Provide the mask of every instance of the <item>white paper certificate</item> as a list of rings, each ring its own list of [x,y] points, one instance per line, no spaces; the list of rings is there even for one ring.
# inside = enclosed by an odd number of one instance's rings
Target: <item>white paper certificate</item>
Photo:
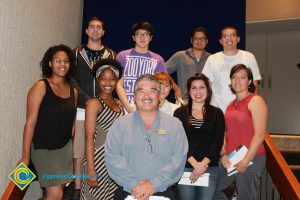
[[[179,182],[177,183],[179,184],[186,185],[199,186],[208,187],[209,183],[209,173],[205,173],[203,176],[198,178],[196,182],[192,183],[191,182],[190,178],[189,178],[191,174],[191,172],[184,172]]]
[[[169,200],[171,199],[161,196],[150,196],[149,200]],[[132,196],[130,195],[129,194],[125,200],[137,200]]]
[[[85,119],[85,109],[79,108],[77,108],[76,119],[76,120],[80,120],[84,121]]]
[[[241,161],[245,156],[246,155],[248,150],[246,146],[244,145],[242,145],[240,146],[229,154],[228,157],[230,161],[231,165],[227,168],[227,176],[230,176],[237,173],[236,167],[234,167],[234,165]],[[248,166],[252,165],[254,163],[251,161]]]

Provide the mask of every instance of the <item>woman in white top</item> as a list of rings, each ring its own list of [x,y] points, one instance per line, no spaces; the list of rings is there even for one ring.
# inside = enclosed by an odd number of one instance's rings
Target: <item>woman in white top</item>
[[[167,98],[169,95],[173,85],[174,85],[174,82],[172,78],[167,73],[163,72],[158,72],[153,75],[159,80],[160,86],[160,100],[159,109],[160,111],[169,115],[173,116],[174,111],[179,107],[181,106],[168,101]]]

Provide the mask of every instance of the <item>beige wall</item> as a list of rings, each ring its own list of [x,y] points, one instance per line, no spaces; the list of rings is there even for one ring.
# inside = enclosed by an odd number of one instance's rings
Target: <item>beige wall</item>
[[[39,62],[47,48],[55,44],[65,43],[73,48],[79,44],[81,35],[81,27],[83,4],[83,0],[28,0],[24,1],[16,0],[1,0],[0,4],[0,98],[1,102],[0,107],[0,164],[1,168],[0,177],[0,195],[1,197],[9,181],[7,176],[13,169],[20,158],[21,154],[23,128],[25,120],[25,109],[27,92],[34,82],[40,78],[40,73]],[[35,192],[30,192],[26,195],[28,199],[37,199]],[[31,191],[33,187],[37,187],[37,185],[30,188]]]
[[[295,18],[300,18],[300,1],[298,0],[246,0],[246,21],[249,22],[257,21],[274,20],[282,19]]]

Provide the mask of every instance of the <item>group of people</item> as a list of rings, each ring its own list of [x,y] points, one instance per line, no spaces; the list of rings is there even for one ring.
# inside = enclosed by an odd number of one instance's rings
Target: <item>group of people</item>
[[[134,24],[132,30],[132,38],[135,43],[134,48],[117,53],[103,45],[101,39],[105,32],[104,20],[94,17],[87,21],[86,30],[89,42],[73,50],[64,44],[51,47],[47,50],[40,64],[42,71],[42,79],[36,82],[28,93],[26,123],[24,128],[22,160],[27,166],[31,160],[36,169],[40,185],[46,190],[44,199],[54,200],[63,198],[65,184],[74,180],[75,190],[72,199],[90,200],[95,199],[125,199],[129,195],[139,200],[145,200],[153,196],[162,196],[172,199],[229,199],[227,189],[234,184],[238,199],[255,199],[260,177],[265,167],[265,151],[263,145],[267,121],[267,107],[262,97],[257,94],[258,82],[261,78],[255,58],[251,53],[236,48],[240,39],[237,28],[230,26],[224,27],[220,33],[220,43],[224,50],[212,55],[205,51],[208,40],[206,29],[201,27],[195,29],[190,37],[191,49],[177,52],[166,62],[157,54],[148,49],[154,33],[151,23],[143,21]],[[238,173],[234,176],[228,176],[226,169],[231,165],[228,155],[242,144],[249,149],[243,159],[235,165]],[[190,182],[194,183],[205,174],[209,173],[209,185],[206,187],[177,184],[184,172],[190,172]],[[167,98],[172,88],[176,99],[183,99],[182,105],[169,102]],[[43,174],[56,175],[74,174],[75,178],[67,176],[45,180]],[[176,70],[178,86],[170,76]]]

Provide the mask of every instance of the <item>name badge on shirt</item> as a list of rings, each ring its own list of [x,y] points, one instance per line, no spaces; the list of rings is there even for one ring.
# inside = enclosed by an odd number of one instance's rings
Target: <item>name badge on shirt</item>
[[[166,130],[160,129],[159,129],[155,131],[155,134],[162,135],[166,134]]]

